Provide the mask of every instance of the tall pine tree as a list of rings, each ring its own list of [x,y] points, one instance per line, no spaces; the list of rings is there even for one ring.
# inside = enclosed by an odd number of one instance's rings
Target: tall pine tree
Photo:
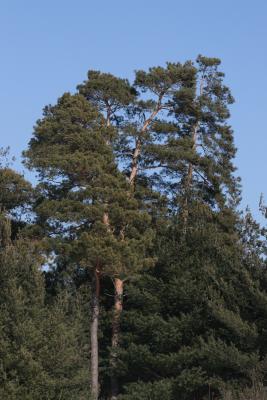
[[[59,99],[58,105],[45,107],[44,117],[38,121],[28,150],[25,154],[28,165],[39,173],[40,182],[39,187],[40,195],[35,208],[40,223],[50,238],[51,248],[57,254],[65,254],[90,278],[92,293],[91,326],[91,389],[93,399],[98,398],[98,328],[100,308],[99,303],[100,285],[101,277],[127,274],[129,268],[136,270],[144,261],[145,250],[151,239],[151,235],[148,229],[149,219],[145,213],[138,210],[138,201],[126,195],[129,191],[128,184],[117,168],[110,144],[115,133],[106,123],[95,107],[88,103],[83,96],[66,94]]]

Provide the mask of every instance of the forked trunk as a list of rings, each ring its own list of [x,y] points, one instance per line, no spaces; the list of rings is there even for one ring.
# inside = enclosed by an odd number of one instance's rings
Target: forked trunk
[[[188,170],[185,182],[185,194],[182,212],[183,230],[185,234],[186,232],[189,213],[189,193],[192,185],[194,168],[192,163],[190,161],[188,168]],[[193,142],[192,147],[192,151],[195,152],[197,147],[198,133],[199,125],[199,121],[197,120],[193,127],[192,132],[192,138]],[[203,93],[204,76],[201,78],[200,85],[199,97],[200,99]]]
[[[98,336],[99,314],[99,300],[100,284],[100,280],[99,271],[95,270],[92,287],[92,295],[91,308],[92,306],[91,328],[90,333],[91,331],[91,394],[92,400],[98,400],[99,391],[98,366],[99,361],[98,360]]]
[[[118,380],[116,371],[118,354],[118,349],[120,338],[120,325],[121,315],[123,308],[123,282],[120,278],[115,278],[114,286],[115,292],[114,312],[113,316],[112,327],[112,340],[111,363],[112,372],[111,381],[111,400],[117,399],[118,394],[119,390],[118,385]]]

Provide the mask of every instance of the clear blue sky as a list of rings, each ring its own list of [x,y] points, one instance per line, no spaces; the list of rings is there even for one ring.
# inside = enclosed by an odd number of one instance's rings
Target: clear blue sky
[[[1,76],[0,99],[1,121],[0,146],[11,146],[11,151],[17,158],[16,167],[21,170],[20,153],[26,147],[31,135],[33,125],[38,118],[44,105],[54,102],[65,91],[73,91],[78,83],[85,79],[87,69],[98,69],[129,78],[133,77],[133,70],[156,65],[162,65],[167,61],[181,61],[194,58],[199,54],[222,58],[222,67],[226,74],[226,82],[231,88],[237,103],[232,107],[231,123],[235,131],[235,139],[238,150],[236,164],[243,183],[243,204],[249,204],[255,213],[261,191],[267,196],[266,168],[267,130],[267,0],[212,0],[163,0],[100,0],[96,1],[84,0],[1,0],[0,9]]]

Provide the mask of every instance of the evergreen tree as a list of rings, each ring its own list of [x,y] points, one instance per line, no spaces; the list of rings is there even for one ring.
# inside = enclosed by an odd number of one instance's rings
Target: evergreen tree
[[[161,67],[151,68],[148,73],[141,71],[136,72],[135,88],[131,87],[127,81],[113,76],[110,74],[103,74],[97,71],[88,71],[88,80],[78,87],[79,91],[103,113],[108,127],[113,122],[119,130],[119,134],[117,144],[117,157],[121,166],[126,166],[126,177],[129,184],[129,191],[128,196],[132,196],[135,192],[137,175],[142,148],[150,139],[149,129],[151,124],[159,114],[161,112],[169,113],[174,95],[183,85],[191,80],[192,73],[193,69],[191,63],[186,63],[184,66],[179,63],[175,64],[168,63],[166,69]],[[132,278],[134,270],[132,265],[123,279],[122,274],[115,276],[114,283],[115,295],[113,323],[112,348],[111,360],[115,368],[116,364],[113,355],[116,354],[119,343],[120,331],[120,320],[123,307],[122,298],[124,290],[124,283],[125,279]],[[118,382],[116,376],[116,367],[112,375],[111,386],[112,398],[115,399],[118,393]],[[143,93],[150,92],[151,97],[146,100],[142,99],[136,89],[140,89]],[[134,196],[140,199],[142,196]],[[148,199],[146,195],[146,204]]]
[[[128,184],[116,166],[110,143],[115,132],[105,122],[97,110],[80,95],[65,94],[59,100],[57,105],[45,107],[43,119],[38,121],[34,131],[34,136],[25,155],[27,159],[27,165],[38,172],[40,180],[39,188],[40,196],[35,208],[38,217],[38,221],[50,237],[51,249],[58,254],[63,254],[88,276],[92,285],[91,342],[91,382],[92,398],[98,398],[98,338],[100,279],[104,276],[124,276],[129,268],[137,270],[144,261],[145,250],[151,240],[151,235],[148,229],[149,219],[145,213],[138,210],[138,202],[128,195]]]
[[[1,223],[0,270],[1,274],[0,287],[0,324],[1,338],[0,363],[1,367],[0,378],[0,397],[7,400],[66,399],[87,399],[89,392],[89,387],[84,387],[88,380],[87,359],[83,358],[81,343],[78,338],[81,334],[82,323],[78,315],[78,307],[73,304],[71,312],[68,298],[62,295],[48,306],[45,301],[45,289],[43,275],[41,268],[43,261],[35,244],[24,238],[20,238],[12,243],[10,235],[11,231],[10,222],[2,216]]]
[[[187,68],[188,72],[181,86],[176,89],[168,103],[168,113],[163,115],[151,124],[149,138],[146,142],[141,161],[142,170],[146,173],[147,178],[154,184],[154,188],[167,194],[171,207],[175,211],[180,211],[185,223],[190,207],[190,202],[200,201],[210,207],[220,209],[226,205],[233,206],[238,203],[239,189],[239,180],[233,176],[235,169],[232,162],[235,152],[232,129],[227,122],[230,114],[228,107],[233,101],[230,91],[223,83],[224,74],[219,70],[220,60],[218,59],[199,56],[195,65]]]
[[[31,204],[33,195],[33,190],[30,183],[25,180],[22,174],[18,173],[11,168],[8,158],[9,154],[9,149],[0,149],[0,210],[1,214],[7,215],[11,218],[12,228],[12,239],[16,236],[19,230],[25,226],[27,213]]]
[[[95,105],[100,112],[102,112],[107,127],[113,125],[117,126],[122,124],[126,115],[130,105],[134,100],[136,96],[136,92],[130,85],[128,81],[114,76],[110,74],[89,70],[87,80],[77,87],[79,91],[91,104]],[[124,279],[127,279],[135,273],[132,265],[127,275],[124,267],[122,271],[116,270],[113,277],[114,287],[114,305],[112,327],[112,336],[111,343],[112,347],[110,359],[110,363],[112,368],[111,375],[111,398],[116,399],[119,390],[116,375],[116,369],[117,349],[119,344],[120,328],[120,317],[123,307]],[[105,223],[109,226],[109,215],[105,214]],[[124,226],[121,232],[122,237],[124,234]],[[110,146],[113,144],[109,142]]]
[[[140,282],[133,287],[128,288],[123,325],[123,335],[121,355],[121,379],[124,383],[126,392],[121,399],[148,398],[157,398],[157,393],[161,394],[161,399],[200,399],[212,392],[219,394],[221,388],[225,385],[232,387],[250,384],[252,371],[260,368],[262,356],[258,354],[258,343],[260,339],[259,326],[254,318],[252,309],[257,304],[256,309],[260,310],[266,299],[266,295],[259,286],[259,282],[243,264],[243,253],[235,234],[224,227],[220,228],[212,212],[201,217],[195,213],[185,237],[182,229],[182,224],[173,223],[168,229],[165,225],[158,239],[157,247],[159,260],[154,272],[145,274]]]

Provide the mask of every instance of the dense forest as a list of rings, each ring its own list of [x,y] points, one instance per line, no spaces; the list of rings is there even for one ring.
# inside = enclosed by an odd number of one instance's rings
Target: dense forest
[[[4,400],[141,400],[264,399],[267,374],[267,297],[266,232],[254,219],[249,209],[241,210],[241,185],[234,162],[236,152],[233,131],[229,123],[231,105],[234,101],[229,88],[225,85],[219,59],[200,56],[195,61],[168,63],[163,67],[152,67],[147,71],[137,70],[133,83],[111,74],[89,69],[87,79],[79,84],[75,93],[60,94],[56,104],[45,106],[39,120],[35,124],[29,144],[23,153],[23,164],[34,176],[34,184],[27,181],[22,174],[13,170],[7,150],[1,149],[0,181],[0,398]],[[263,200],[259,207],[265,216]]]

